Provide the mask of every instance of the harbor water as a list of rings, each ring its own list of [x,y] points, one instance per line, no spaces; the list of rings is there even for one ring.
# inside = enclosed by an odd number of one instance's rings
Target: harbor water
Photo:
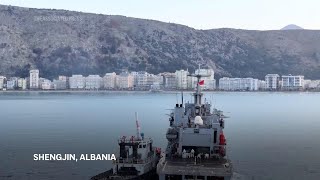
[[[76,179],[85,180],[111,167],[111,161],[33,161],[33,154],[111,154],[116,153],[118,148],[117,139],[121,136],[135,135],[135,124],[134,113],[138,112],[142,133],[154,139],[154,145],[164,148],[166,144],[165,134],[169,124],[167,115],[177,102],[181,104],[181,96],[175,92],[169,93],[128,92],[0,92],[0,179],[17,180],[23,179],[37,180],[35,179],[49,180],[53,179],[66,180]],[[209,92],[205,94],[206,101],[210,102],[217,108],[224,111],[225,115],[231,117],[226,119],[225,132],[228,147],[227,153],[235,168],[235,179],[276,180],[317,180],[320,176],[320,110],[320,93],[296,92]],[[184,101],[192,101],[191,94],[187,92],[184,95]]]

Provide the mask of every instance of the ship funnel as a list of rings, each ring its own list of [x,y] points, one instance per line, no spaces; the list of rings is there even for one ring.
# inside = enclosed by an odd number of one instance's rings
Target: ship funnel
[[[202,116],[196,116],[194,122],[196,125],[203,125],[203,121],[201,117]]]

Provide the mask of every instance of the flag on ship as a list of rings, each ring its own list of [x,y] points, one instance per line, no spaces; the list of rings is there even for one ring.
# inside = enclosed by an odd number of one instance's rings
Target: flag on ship
[[[201,82],[200,80],[198,84],[200,85],[204,85],[204,80],[201,80]]]

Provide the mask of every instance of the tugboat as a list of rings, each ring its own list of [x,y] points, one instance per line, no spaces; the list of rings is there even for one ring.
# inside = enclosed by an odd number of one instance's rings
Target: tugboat
[[[203,94],[200,86],[204,84],[204,80],[201,80],[201,77],[208,77],[209,75],[192,74],[190,76],[198,78],[197,79],[196,93],[193,93],[194,99],[193,103],[186,102],[183,108],[183,93],[182,96],[182,104],[177,104],[169,115],[170,126],[167,131],[166,136],[168,143],[164,156],[159,161],[157,168],[157,172],[159,176],[159,180],[185,180],[189,179],[196,180],[229,180],[232,178],[233,170],[232,163],[226,156],[226,139],[223,132],[224,126],[224,117],[223,112],[214,108],[211,112],[211,105],[207,102],[202,103]]]
[[[158,179],[158,175],[156,173],[156,167],[159,160],[160,159],[161,149],[153,146],[153,140],[150,138],[144,137],[144,133],[140,133],[140,128],[137,117],[137,113],[135,113],[137,131],[135,136],[128,137],[124,136],[119,138],[118,142],[120,151],[119,155],[113,163],[113,168],[107,171],[92,177],[91,180],[107,180],[111,179],[116,180],[149,180]]]

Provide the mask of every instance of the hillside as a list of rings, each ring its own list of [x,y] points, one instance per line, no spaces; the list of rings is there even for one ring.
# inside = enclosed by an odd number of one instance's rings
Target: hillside
[[[303,30],[281,31],[256,31],[229,29],[198,30],[181,25],[148,20],[124,17],[84,13],[60,10],[51,10],[24,8],[0,5],[0,74],[22,76],[27,76],[29,68],[39,68],[42,77],[53,78],[60,74],[67,75],[79,73],[84,74],[102,74],[113,71],[119,72],[123,69],[138,71],[143,70],[153,73],[157,73],[167,71],[171,72],[181,68],[193,70],[201,63],[213,68],[216,72],[217,77],[225,76],[242,77],[252,77],[263,78],[267,73],[292,74],[304,74],[307,78],[320,79],[320,31]]]

